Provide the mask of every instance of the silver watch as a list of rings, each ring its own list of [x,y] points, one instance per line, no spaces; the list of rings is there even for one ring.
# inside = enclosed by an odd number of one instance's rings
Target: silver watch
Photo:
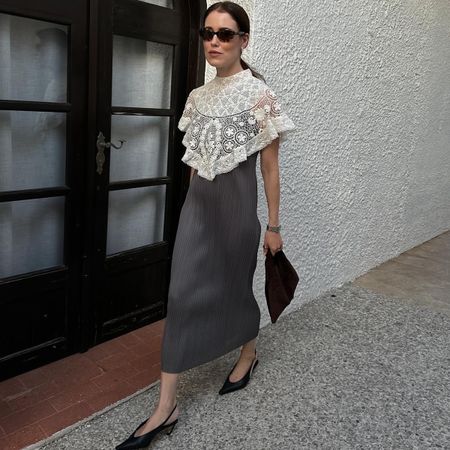
[[[281,225],[277,226],[271,226],[267,225],[266,230],[269,231],[277,233],[280,233],[281,227]]]

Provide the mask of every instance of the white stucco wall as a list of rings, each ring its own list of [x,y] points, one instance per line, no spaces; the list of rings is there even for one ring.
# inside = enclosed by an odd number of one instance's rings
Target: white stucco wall
[[[449,229],[450,225],[450,3],[446,0],[377,0],[311,2],[306,0],[252,1],[239,1],[251,13],[253,26],[249,62],[263,74],[298,127],[282,144],[280,155],[282,182],[281,218],[286,253],[299,272],[300,282],[295,299],[288,312],[330,288],[351,280],[375,266]],[[254,288],[263,313],[261,326],[269,321],[264,299],[264,263],[260,253]],[[260,176],[259,215],[263,227],[267,218],[262,180]]]

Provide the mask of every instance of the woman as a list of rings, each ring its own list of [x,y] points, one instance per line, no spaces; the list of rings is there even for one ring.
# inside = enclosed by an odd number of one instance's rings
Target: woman
[[[294,128],[290,119],[282,113],[275,95],[259,77],[241,58],[242,50],[248,46],[250,28],[248,14],[238,5],[228,1],[214,4],[206,11],[201,32],[206,60],[216,68],[217,74],[213,81],[191,91],[178,127],[186,133],[183,140],[186,150],[182,160],[191,167],[191,182],[181,213],[173,254],[167,314],[162,343],[161,383],[159,403],[152,416],[140,425],[130,437],[116,448],[121,450],[146,447],[157,434],[165,428],[170,433],[178,420],[179,411],[176,402],[178,373],[212,360],[242,345],[240,356],[219,393],[225,394],[245,387],[258,361],[256,355],[256,343],[260,322],[260,311],[252,291],[252,284],[256,263],[261,228],[257,215],[256,157],[259,152],[269,215],[263,246],[264,255],[269,249],[273,254],[282,248],[279,223],[279,180],[278,153],[280,133]]]

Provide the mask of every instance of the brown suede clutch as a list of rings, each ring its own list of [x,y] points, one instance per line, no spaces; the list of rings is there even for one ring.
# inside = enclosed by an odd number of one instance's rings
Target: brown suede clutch
[[[266,254],[265,265],[265,293],[268,307],[272,323],[275,323],[282,312],[290,303],[294,295],[295,290],[299,280],[298,274],[290,263],[282,250],[272,255],[269,249]]]

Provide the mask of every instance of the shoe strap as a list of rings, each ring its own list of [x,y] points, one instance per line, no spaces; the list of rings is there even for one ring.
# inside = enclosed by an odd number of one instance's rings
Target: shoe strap
[[[250,372],[250,376],[252,374],[256,364],[258,361],[258,360],[255,356],[255,359],[253,360]]]
[[[171,416],[175,410],[177,406],[177,405],[176,403],[172,411],[166,419],[161,425],[164,425]]]

